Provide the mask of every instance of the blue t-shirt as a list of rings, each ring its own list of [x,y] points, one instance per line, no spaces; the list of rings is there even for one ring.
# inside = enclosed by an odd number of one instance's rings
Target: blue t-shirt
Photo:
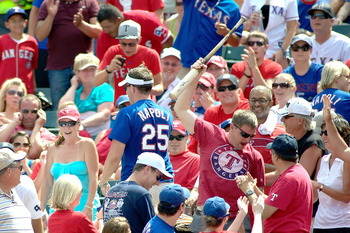
[[[90,111],[97,112],[97,109],[99,105],[105,102],[112,102],[113,104],[114,98],[114,90],[109,84],[105,83],[101,85],[93,88],[91,92],[87,98],[83,100],[80,99],[81,94],[83,90],[83,86],[82,85],[77,89],[75,93],[75,97],[74,101],[80,113],[84,113]]]
[[[283,72],[283,73],[287,73],[291,74],[294,78],[296,83],[297,88],[296,93],[295,93],[297,97],[305,98],[304,99],[311,102],[313,99],[317,94],[317,84],[321,79],[321,74],[324,66],[323,65],[312,62],[311,61],[311,65],[308,71],[305,75],[301,76],[297,75],[297,74],[294,68],[294,65],[286,68]]]
[[[312,102],[312,108],[321,111],[323,107],[323,100],[322,95],[327,95],[330,99],[331,103],[331,107],[335,112],[341,114],[349,123],[350,121],[350,94],[341,90],[332,88],[327,88],[329,89],[326,89],[322,92],[315,96],[315,97]]]
[[[164,221],[156,215],[148,222],[144,229],[142,233],[174,233],[174,227],[171,226]]]
[[[40,49],[47,50],[47,44],[48,38],[46,38],[42,41],[38,41],[37,39],[38,44],[38,48]],[[34,6],[40,9],[41,6],[44,1],[45,0],[34,0],[32,4]]]
[[[173,46],[181,52],[181,61],[184,67],[189,68],[198,58],[202,57],[204,58],[217,44],[217,43],[224,37],[216,33],[215,22],[220,22],[226,24],[229,29],[232,29],[234,25],[238,22],[241,17],[238,6],[233,0],[221,0],[219,4],[214,9],[212,13],[210,11],[212,7],[214,7],[217,1],[203,0],[183,0],[184,14],[181,24],[180,30]],[[234,33],[241,37],[243,26],[242,24]],[[221,55],[221,47],[216,53],[216,55]]]
[[[122,159],[122,163],[121,180],[126,180],[131,174],[137,159],[138,155],[144,152],[153,152],[158,154],[164,158],[166,169],[169,173],[173,175],[173,171],[167,150],[169,137],[172,127],[173,118],[169,111],[154,103],[152,100],[144,99],[145,100],[140,100],[133,104],[125,108],[121,109],[117,116],[115,123],[109,137],[110,140],[114,139],[126,145]],[[167,181],[172,182],[173,179]]]

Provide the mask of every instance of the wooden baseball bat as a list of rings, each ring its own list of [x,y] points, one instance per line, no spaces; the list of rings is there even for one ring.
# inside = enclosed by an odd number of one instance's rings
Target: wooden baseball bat
[[[183,91],[194,79],[198,74],[201,71],[196,69],[191,69],[186,75],[170,93],[169,95],[172,100],[176,100],[178,97]],[[240,25],[248,19],[242,15],[241,18],[225,37],[213,48],[203,60],[203,64],[206,64],[210,59],[219,49]]]

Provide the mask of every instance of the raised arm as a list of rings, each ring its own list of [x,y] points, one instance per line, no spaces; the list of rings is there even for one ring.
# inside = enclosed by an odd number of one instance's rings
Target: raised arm
[[[84,21],[83,18],[83,8],[81,8],[74,16],[73,20],[73,24],[86,35],[91,38],[98,38],[102,31],[102,29],[97,20],[97,17],[93,17],[89,19],[89,22]]]
[[[59,102],[59,109],[65,101],[70,101],[74,102],[75,97],[75,93],[79,85],[80,80],[79,79],[75,74],[74,78],[73,76],[70,81],[71,85],[69,89],[67,91],[61,98]]]
[[[53,22],[56,15],[58,11],[59,3],[60,5],[60,0],[47,0],[46,4],[48,16],[43,20],[39,21],[36,27],[36,36],[39,41],[43,41],[49,35],[51,31]]]
[[[39,110],[38,111],[38,117],[35,122],[34,127],[30,136],[31,149],[29,155],[30,158],[35,159],[39,158],[41,153],[42,152],[45,145],[41,138],[41,129],[45,123],[46,121],[46,112],[45,114],[44,110],[41,109]]]

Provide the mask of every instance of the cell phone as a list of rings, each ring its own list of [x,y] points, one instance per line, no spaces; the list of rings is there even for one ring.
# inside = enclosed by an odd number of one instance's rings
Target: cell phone
[[[121,66],[123,66],[126,60],[126,58],[120,57],[118,58],[121,63]]]

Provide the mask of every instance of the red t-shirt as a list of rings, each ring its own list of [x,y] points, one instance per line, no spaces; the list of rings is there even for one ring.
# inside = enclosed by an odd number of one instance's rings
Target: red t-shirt
[[[229,114],[225,114],[221,104],[213,107],[208,108],[205,112],[204,117],[203,119],[216,125],[218,125],[222,123],[224,121],[232,117],[235,111],[239,109],[244,109],[249,110],[250,108],[249,101],[246,99],[239,99],[240,102],[236,110]]]
[[[161,67],[159,54],[154,50],[138,44],[138,49],[137,53],[129,57],[125,55],[120,45],[114,45],[108,49],[98,69],[100,70],[104,70],[106,66],[110,64],[111,60],[118,54],[127,59],[126,60],[124,66],[119,70],[113,72],[115,80],[114,90],[115,88],[114,103],[120,95],[125,95],[126,93],[123,86],[119,88],[118,83],[124,80],[126,75],[130,69],[137,67],[144,63],[147,68],[151,71],[153,75],[159,74],[161,71]]]
[[[276,75],[280,74],[283,70],[280,64],[274,61],[267,59],[265,59],[263,63],[258,67],[260,72],[262,76],[265,80],[270,79],[274,79]],[[243,61],[234,64],[231,69],[231,74],[235,75],[238,79],[242,78],[244,72],[246,67],[246,63],[247,62]],[[244,91],[244,96],[249,99],[250,92],[251,90],[254,86],[253,78],[251,78],[248,83]]]
[[[182,153],[175,156],[172,156],[169,152],[170,161],[173,167],[174,177],[174,184],[178,184],[191,190],[194,186],[199,174],[199,164],[200,158],[198,154],[193,153],[189,151],[186,151]]]
[[[260,153],[249,144],[248,144],[241,150],[235,149],[229,142],[225,131],[217,126],[199,118],[196,118],[193,137],[199,142],[200,148],[200,167],[199,190],[199,196],[197,202],[198,206],[204,205],[205,201],[209,198],[215,196],[219,196],[225,199],[225,200],[230,206],[231,217],[235,217],[238,211],[237,200],[240,196],[246,195],[237,187],[236,181],[233,179],[238,175],[243,175],[250,172],[253,177],[257,179],[257,187],[263,187],[265,178],[264,171],[264,162]]]
[[[279,208],[271,217],[263,221],[264,229],[264,233],[277,232],[310,232],[313,206],[313,193],[311,181],[307,172],[299,163],[290,167],[284,172],[281,175],[274,183],[267,199],[265,199],[265,204]]]
[[[109,3],[117,7],[120,11],[124,12],[132,10],[143,10],[153,12],[160,8],[164,8],[165,4],[164,4],[163,0],[131,0],[127,1],[123,0],[107,0],[106,3]],[[129,4],[123,6],[120,2],[128,2]]]
[[[93,224],[88,218],[86,215],[80,212],[74,212],[70,210],[58,210],[60,211],[56,211],[52,214],[50,216],[48,220],[48,229],[50,233],[63,233],[61,232],[70,233],[99,233],[99,231],[95,228]]]
[[[1,75],[0,82],[0,86],[8,79],[18,77],[25,83],[28,93],[34,94],[34,89],[33,70],[37,68],[38,52],[38,44],[35,38],[29,35],[27,39],[22,41],[18,43],[12,39],[8,33],[4,35],[0,36],[0,51],[1,55],[0,66],[0,71]]]
[[[97,142],[96,148],[98,153],[99,159],[99,164],[100,162],[103,166],[105,163],[105,161],[108,155],[111,145],[112,141],[108,139],[110,133],[112,129],[111,127],[110,130],[109,128],[98,143]]]

